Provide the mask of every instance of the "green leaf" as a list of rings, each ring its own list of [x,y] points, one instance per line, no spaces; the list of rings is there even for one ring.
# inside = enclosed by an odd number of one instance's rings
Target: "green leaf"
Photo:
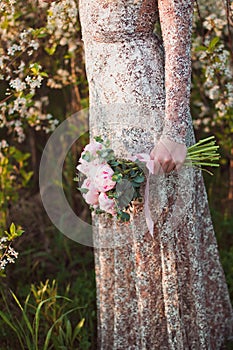
[[[22,176],[24,180],[23,183],[23,184],[25,187],[30,180],[33,175],[33,171],[27,172],[23,169],[22,170],[21,168],[20,173]]]
[[[25,95],[25,98],[28,100],[30,100],[34,95],[31,93],[29,93]]]
[[[135,181],[133,182],[140,183],[144,182],[145,178],[144,176],[138,176],[133,179]]]
[[[86,194],[89,190],[90,189],[77,187],[78,190],[82,193]]]
[[[46,33],[40,33],[42,34],[38,34],[37,37],[38,38],[43,38],[49,35]]]
[[[51,56],[55,53],[57,46],[56,42],[51,48],[47,47],[45,49],[46,52]]]
[[[14,223],[12,222],[10,226],[10,231],[11,235],[15,235],[16,231],[16,228]]]
[[[34,334],[32,326],[29,319],[26,314],[25,311],[22,306],[20,302],[14,293],[11,290],[11,293],[17,304],[22,312],[23,318],[28,329],[33,339],[33,334]]]
[[[118,207],[122,208],[122,209],[127,207],[130,203],[132,199],[132,195],[128,196],[123,194],[122,196],[121,196],[117,199]]]
[[[102,136],[98,136],[94,137],[95,140],[100,143],[103,143],[105,141],[100,137]]]
[[[122,174],[120,173],[114,173],[112,176],[112,180],[116,182],[120,182],[122,178]]]
[[[133,170],[131,170],[130,173],[130,177],[136,177],[137,176],[137,172]]]
[[[17,229],[17,236],[21,236],[25,231],[20,229]]]
[[[3,320],[16,334],[20,343],[22,350],[25,349],[24,345],[22,341],[21,335],[19,331],[10,320],[6,315],[7,314],[4,314],[0,309],[0,316]]]
[[[132,182],[132,186],[135,188],[140,188],[141,184],[142,183]]]
[[[78,322],[77,328],[81,329],[83,327],[85,320],[85,318],[82,318],[79,323]]]
[[[85,320],[85,318],[82,318],[76,326],[73,332],[72,340],[72,344],[74,342],[77,336],[80,332],[82,327],[83,327]]]
[[[47,350],[50,342],[50,340],[52,333],[53,329],[56,325],[58,323],[62,321],[64,317],[65,317],[69,314],[79,309],[83,308],[85,307],[76,307],[66,312],[59,317],[50,328],[47,333],[45,341],[43,348],[43,350]]]
[[[68,338],[69,342],[71,342],[72,336],[72,328],[70,320],[67,320],[66,323],[66,337]]]
[[[115,155],[114,157],[114,153],[112,149],[102,149],[104,150],[99,150],[96,152],[100,157],[106,159],[104,160],[109,160],[114,159]]]
[[[41,27],[36,29],[35,28],[32,32],[32,34],[34,37],[41,38],[47,36],[46,30],[47,31],[46,27]]]
[[[48,74],[46,72],[42,72],[39,74],[43,77],[48,77]]]
[[[105,146],[108,147],[110,146],[110,140],[109,139],[105,142]]]
[[[212,51],[215,47],[218,42],[219,42],[220,38],[218,37],[216,37],[212,39],[208,47],[208,51]]]
[[[130,220],[130,215],[128,213],[121,211],[117,214],[117,218],[124,222],[126,222]]]
[[[201,51],[206,51],[208,48],[206,46],[200,45],[201,46],[197,46],[195,49],[196,52]]]
[[[111,160],[107,163],[112,167],[115,167],[119,165],[120,163],[117,161]]]
[[[82,155],[82,159],[87,160],[85,161],[90,162],[91,158],[91,155],[89,151],[87,151]]]
[[[5,313],[3,313],[0,309],[0,316],[9,327],[17,333],[17,330],[16,329],[10,320]]]

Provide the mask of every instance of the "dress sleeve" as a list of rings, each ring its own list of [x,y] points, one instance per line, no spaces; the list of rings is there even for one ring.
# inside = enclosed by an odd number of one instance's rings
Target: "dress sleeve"
[[[188,122],[190,118],[190,100],[191,78],[191,38],[194,0],[158,0],[159,15],[163,41],[165,52],[165,89],[166,95],[165,116],[163,133],[161,138],[166,137],[173,141],[180,143],[185,144],[186,135]]]

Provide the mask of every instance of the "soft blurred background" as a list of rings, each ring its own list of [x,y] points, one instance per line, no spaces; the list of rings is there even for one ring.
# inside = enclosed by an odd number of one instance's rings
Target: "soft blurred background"
[[[1,0],[0,7],[0,188],[0,350],[81,349],[95,349],[96,333],[96,314],[94,261],[92,248],[80,244],[69,239],[57,230],[47,216],[40,199],[38,180],[38,171],[42,152],[47,140],[57,125],[76,112],[88,107],[88,86],[86,78],[83,45],[81,38],[78,10],[78,0],[62,0],[51,3],[47,3],[41,0]],[[221,261],[225,272],[230,294],[233,301],[233,219],[232,214],[233,192],[233,4],[228,0],[197,0],[195,4],[192,55],[193,64],[191,109],[197,140],[214,134],[220,147],[221,157],[221,166],[214,170],[214,176],[204,174],[211,212],[219,246]],[[85,133],[76,145],[70,150],[64,165],[63,178],[64,190],[72,207],[81,217],[90,222],[89,208],[84,204],[73,180],[78,158],[83,147],[88,141],[88,133]],[[233,349],[229,343],[228,348]]]

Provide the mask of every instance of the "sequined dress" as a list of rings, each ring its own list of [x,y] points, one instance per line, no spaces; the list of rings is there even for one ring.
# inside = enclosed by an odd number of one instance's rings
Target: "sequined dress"
[[[208,201],[201,171],[190,167],[183,167],[179,174],[175,171],[163,176],[151,176],[150,183],[149,203],[152,217],[155,224],[153,238],[149,232],[146,222],[143,204],[135,204],[129,223],[118,223],[115,219],[103,214],[99,215],[92,214],[97,300],[98,343],[96,349],[105,350],[221,350],[226,339],[232,335],[232,310],[208,206]],[[191,38],[193,11],[193,0],[79,0],[79,11],[85,55],[86,70],[89,86],[90,107],[89,112],[90,138],[99,135],[110,140],[116,155],[123,158],[142,152],[149,153],[159,138],[165,138],[191,146],[195,141],[189,104],[191,79]],[[161,31],[160,35],[155,28],[159,20]]]

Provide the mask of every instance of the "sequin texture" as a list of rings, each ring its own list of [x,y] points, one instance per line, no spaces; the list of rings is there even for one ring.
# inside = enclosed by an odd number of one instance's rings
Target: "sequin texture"
[[[180,174],[173,172],[168,175],[150,179],[150,194],[149,199],[152,217],[155,223],[153,239],[147,229],[142,202],[132,213],[130,222],[121,224],[104,215],[92,215],[97,296],[98,326],[98,350],[220,350],[228,337],[232,336],[232,310],[224,274],[220,263],[218,249],[208,205],[208,200],[201,171],[193,168],[184,168]],[[195,140],[190,112],[191,56],[191,41],[193,6],[193,0],[79,0],[79,9],[90,98],[90,139],[99,134],[109,139],[117,156],[124,157],[141,152],[150,152],[159,137],[165,137],[188,146],[194,144]],[[155,32],[154,28],[159,19],[162,36]]]

